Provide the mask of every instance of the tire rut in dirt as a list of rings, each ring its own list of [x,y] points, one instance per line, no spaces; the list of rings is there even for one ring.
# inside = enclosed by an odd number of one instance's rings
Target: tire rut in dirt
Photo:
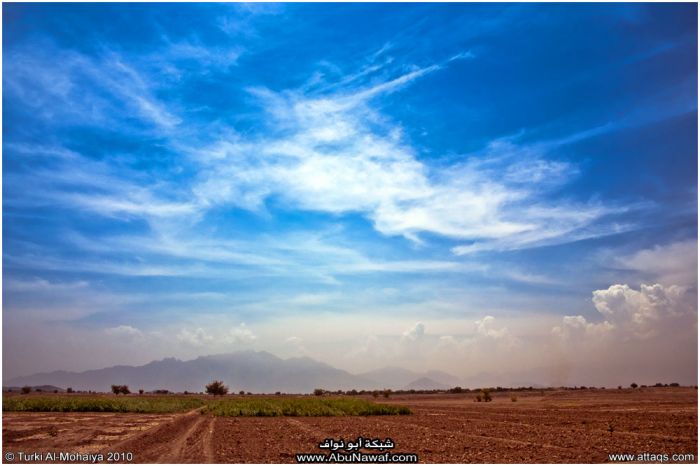
[[[135,438],[126,441],[114,447],[115,451],[134,452],[134,462],[143,463],[179,463],[186,462],[183,455],[201,462],[201,451],[193,451],[197,448],[189,448],[190,439],[194,436],[207,419],[197,411],[185,414],[147,431]]]

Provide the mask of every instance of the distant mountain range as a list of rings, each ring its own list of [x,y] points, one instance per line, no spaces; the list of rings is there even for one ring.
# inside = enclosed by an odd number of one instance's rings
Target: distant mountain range
[[[140,389],[148,391],[159,389],[200,392],[204,390],[204,385],[214,379],[223,380],[233,393],[242,390],[257,393],[273,393],[277,391],[292,393],[311,393],[316,387],[330,390],[371,389],[443,389],[460,385],[460,380],[455,376],[439,371],[420,373],[396,367],[390,367],[355,375],[306,357],[283,359],[263,351],[245,351],[233,353],[205,356],[186,361],[170,358],[151,362],[142,366],[118,366],[81,372],[55,371],[10,379],[3,384],[15,387],[49,385],[77,390],[109,391],[112,384],[126,384],[134,391]]]
[[[410,389],[441,389],[453,387],[463,384],[460,379],[450,374],[440,371],[429,371],[424,373],[420,373],[397,367],[388,367],[360,374],[359,376],[375,382],[375,388]]]

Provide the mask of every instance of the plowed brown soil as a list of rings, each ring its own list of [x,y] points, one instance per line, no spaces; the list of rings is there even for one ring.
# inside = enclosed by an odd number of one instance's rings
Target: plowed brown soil
[[[421,463],[531,463],[608,462],[608,453],[692,454],[698,458],[697,390],[685,388],[648,388],[633,390],[595,390],[520,392],[512,403],[510,393],[496,393],[492,403],[476,403],[471,394],[397,396],[381,401],[409,406],[415,414],[409,416],[260,418],[216,418],[195,412],[167,415],[56,413],[3,413],[3,453],[60,451],[85,453],[132,452],[136,463],[296,463],[295,453],[328,453],[317,446],[326,438],[353,440],[361,436],[367,438],[392,438],[396,446],[394,452],[417,454]]]

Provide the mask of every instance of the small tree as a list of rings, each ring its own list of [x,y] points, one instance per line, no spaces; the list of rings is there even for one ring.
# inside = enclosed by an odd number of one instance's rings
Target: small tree
[[[139,389],[139,391],[138,391],[140,395],[143,395],[144,393],[144,389]]]
[[[228,387],[224,385],[222,381],[216,380],[205,386],[207,394],[213,395],[222,396],[228,393]]]
[[[639,386],[635,383],[631,383],[630,386],[631,388],[635,389]]]
[[[392,392],[392,390],[390,389],[384,389],[382,393],[384,398],[389,398]]]
[[[66,390],[67,393],[74,393],[74,391],[72,387],[68,387]]]
[[[130,393],[130,391],[127,385],[112,385],[111,387],[111,391],[116,395],[121,394],[125,394],[125,395]]]
[[[488,402],[492,401],[492,398],[490,394],[490,390],[488,389],[482,389],[481,391],[481,395],[483,399],[484,402]]]
[[[320,396],[324,395],[325,391],[325,390],[320,388],[316,388],[315,390],[314,388],[313,394],[316,396]]]
[[[31,387],[29,386],[23,386],[21,389],[21,393],[23,394],[27,394],[31,392]]]

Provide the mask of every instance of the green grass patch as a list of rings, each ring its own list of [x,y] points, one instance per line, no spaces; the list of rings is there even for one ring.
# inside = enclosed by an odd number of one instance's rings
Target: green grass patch
[[[377,403],[357,398],[283,397],[207,397],[168,395],[125,396],[103,395],[24,395],[8,396],[3,398],[3,411],[26,412],[109,412],[132,413],[164,413],[183,412],[202,407],[204,412],[220,416],[361,416],[382,415],[399,415],[412,414],[407,407]]]
[[[256,397],[254,398],[230,398],[211,401],[206,406],[203,412],[210,412],[218,416],[274,416],[359,416],[382,415],[404,415],[412,413],[407,407],[375,403],[365,400],[353,398],[331,398],[277,397],[273,398]]]
[[[101,412],[166,413],[187,411],[204,405],[204,400],[198,397],[178,396],[111,396],[107,395],[81,396],[52,395],[54,396],[17,396],[3,397],[3,411],[30,412]]]

